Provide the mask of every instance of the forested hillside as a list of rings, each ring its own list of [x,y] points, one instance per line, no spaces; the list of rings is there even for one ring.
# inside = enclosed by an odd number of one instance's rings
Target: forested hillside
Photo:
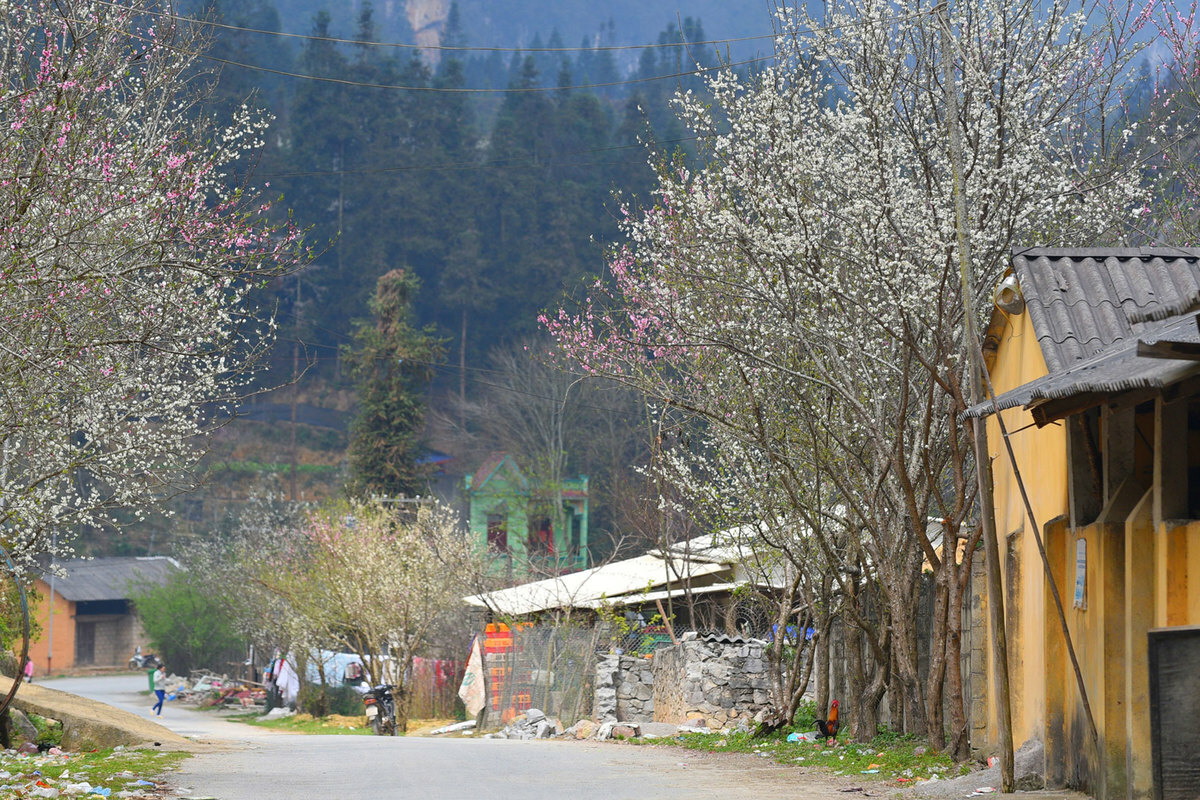
[[[244,103],[268,108],[275,118],[258,160],[233,177],[264,186],[308,233],[316,257],[299,273],[264,288],[259,301],[277,307],[281,336],[264,389],[299,381],[262,395],[213,444],[209,487],[177,502],[178,520],[157,520],[117,543],[138,551],[155,531],[197,533],[214,526],[253,489],[309,500],[340,492],[356,393],[344,360],[357,326],[370,318],[369,300],[380,276],[398,268],[419,279],[411,305],[414,325],[443,340],[444,360],[419,366],[433,376],[428,398],[433,414],[458,418],[457,441],[428,440],[426,445],[459,456],[458,471],[473,469],[463,438],[484,449],[491,439],[473,427],[461,408],[497,386],[494,358],[506,348],[523,348],[538,332],[537,315],[603,272],[605,247],[615,239],[619,196],[636,204],[650,185],[649,159],[690,153],[668,101],[677,89],[703,90],[693,70],[718,63],[713,47],[693,45],[730,34],[709,32],[699,18],[674,19],[664,8],[658,29],[636,48],[614,45],[623,29],[610,19],[573,49],[554,26],[562,14],[544,14],[547,30],[527,30],[535,15],[514,9],[510,19],[473,3],[448,4],[436,31],[437,48],[404,47],[415,34],[366,4],[318,10],[299,22],[309,8],[293,2],[208,0],[186,10],[210,24],[211,110],[224,114]],[[602,496],[608,473],[634,458],[605,453],[606,465],[590,464],[588,434],[580,432],[570,446],[569,472],[591,474]],[[503,33],[530,47],[470,49]],[[594,506],[603,521],[605,503],[600,496]]]

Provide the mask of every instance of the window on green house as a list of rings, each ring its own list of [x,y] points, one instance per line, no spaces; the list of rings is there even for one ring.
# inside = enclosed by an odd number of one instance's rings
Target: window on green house
[[[487,539],[489,549],[503,553],[508,552],[507,539],[507,514],[492,513],[487,516]]]

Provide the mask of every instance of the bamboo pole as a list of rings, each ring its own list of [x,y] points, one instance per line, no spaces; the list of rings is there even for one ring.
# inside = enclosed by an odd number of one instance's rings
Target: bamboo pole
[[[1000,731],[1002,792],[1011,793],[1015,788],[1012,720],[1002,580],[994,513],[994,490],[985,424],[978,420],[972,423],[981,524],[985,546],[993,660],[998,692],[997,705]],[[949,130],[951,163],[954,182],[954,193],[962,298],[965,320],[972,406],[980,401],[982,394],[983,367],[974,307],[973,265],[962,166],[962,139],[948,9],[948,3],[944,1],[935,8],[940,25],[943,64],[945,75],[944,87]]]

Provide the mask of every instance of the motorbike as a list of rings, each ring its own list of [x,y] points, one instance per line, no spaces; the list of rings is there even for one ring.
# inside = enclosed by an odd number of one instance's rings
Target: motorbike
[[[397,687],[386,684],[381,684],[373,687],[364,694],[363,699],[366,711],[366,715],[375,735],[397,735],[396,699],[394,691]]]
[[[143,654],[137,651],[129,661],[129,668],[139,670],[157,668],[163,664],[154,653],[149,653]]]

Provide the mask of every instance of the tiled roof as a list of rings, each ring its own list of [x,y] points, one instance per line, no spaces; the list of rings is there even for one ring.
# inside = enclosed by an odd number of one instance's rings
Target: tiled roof
[[[160,585],[165,582],[170,571],[179,567],[173,559],[166,557],[123,557],[86,560],[82,559],[59,562],[58,565],[67,575],[55,579],[54,592],[72,602],[127,599],[140,584]]]
[[[524,480],[512,459],[504,452],[497,451],[491,453],[480,467],[473,473],[470,490],[479,491],[507,460],[511,471],[515,472],[520,481]]]
[[[1113,248],[1068,249],[1046,248],[1014,252],[1012,262],[1050,374],[1065,370],[1093,356],[1113,344],[1159,327],[1173,309],[1186,309],[1200,302],[1200,250],[1176,248],[1117,249]]]
[[[1013,254],[1013,266],[1050,374],[998,396],[997,405],[1003,409],[1086,395],[1104,396],[1138,389],[1159,390],[1200,372],[1200,361],[1138,357],[1138,341],[1166,340],[1196,342],[1200,339],[1193,309],[1200,301],[1200,250],[1171,248],[1101,249],[1032,249]],[[994,409],[989,401],[967,410],[967,417],[987,416]],[[1038,419],[1040,425],[1055,418],[1053,414]]]

